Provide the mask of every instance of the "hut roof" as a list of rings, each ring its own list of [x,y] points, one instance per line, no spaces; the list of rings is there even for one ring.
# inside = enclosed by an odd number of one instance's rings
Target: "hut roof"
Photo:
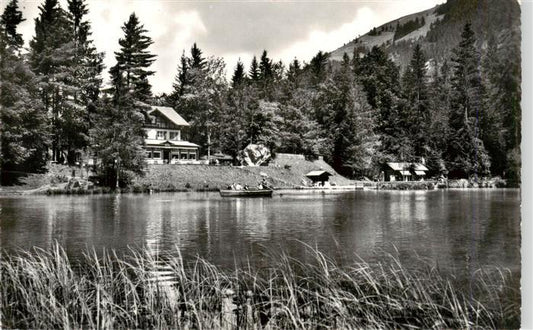
[[[315,170],[306,174],[306,177],[318,177],[323,175],[332,176],[332,174],[326,171],[320,170]]]
[[[388,162],[387,165],[392,169],[395,171],[402,171],[410,169],[412,166],[415,171],[428,171],[428,168],[424,165],[420,163],[400,162]]]

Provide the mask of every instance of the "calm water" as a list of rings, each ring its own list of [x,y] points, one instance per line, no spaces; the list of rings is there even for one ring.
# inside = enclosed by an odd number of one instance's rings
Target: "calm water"
[[[428,258],[443,267],[454,269],[465,266],[466,262],[477,265],[496,265],[508,267],[515,271],[520,270],[520,190],[453,190],[451,191],[404,192],[363,191],[331,195],[276,195],[272,198],[255,199],[222,198],[216,193],[183,193],[140,195],[96,196],[38,196],[0,197],[0,247],[9,250],[36,246],[46,248],[58,241],[74,258],[88,247],[113,249],[125,252],[130,247],[146,246],[153,251],[176,251],[177,246],[185,257],[202,256],[218,265],[230,267],[247,261],[262,264],[264,251],[283,251],[298,258],[305,258],[305,243],[313,246],[335,258],[352,258],[356,255],[370,261],[378,261],[383,254],[397,251],[402,258],[410,258],[416,254]]]

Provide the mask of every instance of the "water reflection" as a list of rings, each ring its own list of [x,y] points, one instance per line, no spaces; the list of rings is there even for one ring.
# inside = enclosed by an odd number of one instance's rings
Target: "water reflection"
[[[519,190],[466,190],[461,191],[399,192],[367,191],[335,195],[287,195],[264,199],[223,199],[212,193],[191,193],[139,195],[93,196],[62,196],[0,197],[0,246],[7,249],[38,247],[48,248],[56,241],[65,246],[69,254],[74,257],[88,247],[112,249],[127,251],[128,247],[146,247],[155,254],[179,249],[186,259],[199,255],[223,266],[231,267],[235,264],[262,263],[264,252],[283,251],[298,258],[305,258],[304,243],[317,248],[340,260],[352,258],[357,255],[370,261],[378,261],[384,253],[399,253],[401,258],[415,260],[414,255],[421,255],[442,267],[463,270],[489,264],[520,269],[520,209]]]

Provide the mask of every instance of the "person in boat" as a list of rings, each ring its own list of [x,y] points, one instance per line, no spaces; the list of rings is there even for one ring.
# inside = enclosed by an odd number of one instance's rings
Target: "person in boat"
[[[265,178],[264,177],[260,183],[259,181],[258,188],[260,190],[264,190],[269,189],[267,182]]]
[[[243,186],[239,183],[237,183],[233,185],[233,190],[243,190]]]

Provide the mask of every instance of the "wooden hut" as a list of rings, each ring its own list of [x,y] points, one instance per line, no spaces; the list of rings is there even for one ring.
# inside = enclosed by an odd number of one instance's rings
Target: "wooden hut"
[[[329,177],[333,175],[332,174],[326,171],[320,170],[316,170],[310,172],[306,174],[306,177],[310,179],[313,183],[313,185],[318,186],[325,186],[326,182],[330,181],[329,180]]]
[[[424,180],[426,176],[428,169],[426,166],[420,163],[404,162],[387,162],[384,171],[384,181],[403,181]]]

